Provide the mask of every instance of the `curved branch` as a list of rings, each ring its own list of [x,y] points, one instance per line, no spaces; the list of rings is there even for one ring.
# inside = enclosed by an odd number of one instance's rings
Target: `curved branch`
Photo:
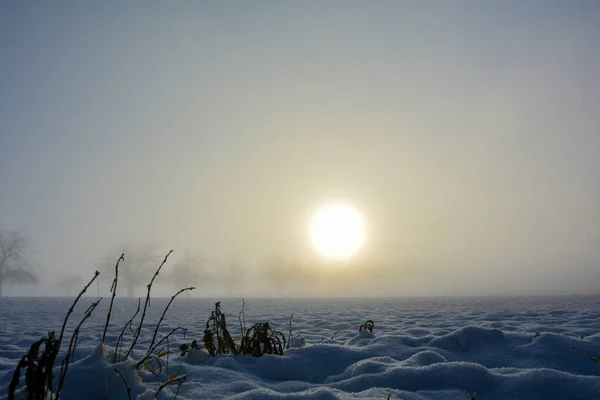
[[[139,337],[147,309],[150,303],[150,296],[151,288],[155,279],[158,275],[161,269],[167,261],[168,257],[174,250],[170,250],[166,255],[159,267],[156,271],[147,287],[147,295],[145,303],[140,322],[134,336],[133,341],[128,351],[125,356],[126,359],[131,355]]]
[[[195,287],[190,287],[179,290],[175,295],[174,294],[171,298],[169,302],[165,308],[162,315],[157,324],[151,341],[149,346],[149,350],[153,345],[156,339],[160,325],[164,319],[164,318],[169,307],[173,301],[177,296],[185,291],[190,291],[195,289]]]
[[[104,344],[105,342],[105,338],[111,315],[112,308],[114,300],[116,294],[118,279],[118,271],[119,263],[124,260],[124,253],[122,253],[120,257],[117,261],[115,268],[115,277],[111,286],[112,295],[110,304],[103,333],[101,343]]]

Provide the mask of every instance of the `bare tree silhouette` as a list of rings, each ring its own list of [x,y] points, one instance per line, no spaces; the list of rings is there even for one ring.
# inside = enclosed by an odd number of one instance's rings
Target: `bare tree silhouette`
[[[281,291],[285,292],[291,286],[299,287],[304,286],[308,288],[318,282],[319,278],[317,272],[314,267],[310,268],[295,261],[285,259],[281,257],[275,257],[266,261],[261,267],[260,272],[261,280],[277,287]]]
[[[33,271],[34,265],[28,261],[28,253],[30,253],[30,244],[28,239],[18,232],[12,231],[10,232],[0,232],[0,298],[2,295],[2,286],[5,281],[8,283],[14,283],[23,285],[28,284],[35,284],[39,283],[39,278]]]
[[[82,278],[80,276],[72,275],[66,275],[61,278],[57,281],[57,285],[63,289],[66,290],[68,296],[70,297],[72,292],[73,288],[81,286],[83,282]]]
[[[209,273],[210,264],[205,258],[199,255],[190,253],[186,253],[165,275],[163,282],[170,284],[177,288],[189,286],[193,286],[197,287],[206,286],[214,281]]]
[[[152,274],[159,263],[153,246],[144,246],[139,248],[127,247],[123,247],[111,254],[106,256],[97,264],[98,270],[104,271],[105,278],[113,279],[115,263],[120,254],[124,254],[125,261],[120,263],[119,268],[119,286],[124,285],[127,297],[134,297],[136,288],[146,285]]]
[[[240,263],[233,260],[229,260],[215,266],[213,275],[214,277],[215,283],[226,288],[227,292],[227,296],[231,297],[233,294],[233,289],[240,286],[238,285],[246,279],[246,272],[243,268]]]

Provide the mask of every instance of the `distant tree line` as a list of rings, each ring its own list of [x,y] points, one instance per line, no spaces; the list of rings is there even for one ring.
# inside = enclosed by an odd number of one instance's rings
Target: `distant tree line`
[[[30,257],[31,249],[29,240],[17,231],[12,231],[8,232],[0,231],[0,298],[2,295],[2,288],[5,283],[25,285],[26,284],[35,284],[39,283],[39,278],[35,271],[35,266],[29,261]]]
[[[171,285],[178,288],[183,286],[210,287],[218,286],[225,289],[230,296],[234,288],[240,284],[244,277],[245,270],[237,263],[231,261],[227,262],[219,262],[211,261],[196,253],[186,252],[180,259],[171,266],[167,266],[161,273],[161,283]],[[98,270],[102,272],[105,280],[114,278],[116,262],[120,254],[124,254],[124,260],[119,265],[119,288],[124,287],[126,297],[136,297],[136,290],[147,285],[163,257],[153,246],[134,247],[130,246],[120,248],[115,252],[101,259],[96,265]]]

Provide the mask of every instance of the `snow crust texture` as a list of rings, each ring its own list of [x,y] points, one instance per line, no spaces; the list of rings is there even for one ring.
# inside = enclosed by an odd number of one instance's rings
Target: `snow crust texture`
[[[292,322],[293,336],[290,347],[283,356],[267,355],[260,358],[224,355],[213,358],[202,351],[195,351],[184,357],[173,356],[169,362],[170,374],[189,375],[177,394],[179,399],[388,399],[468,399],[464,391],[477,392],[477,400],[536,399],[600,399],[600,367],[580,353],[600,358],[600,297],[557,297],[553,298],[319,299],[245,299],[246,328],[254,323],[269,321],[272,326],[288,335],[290,314],[295,313]],[[125,387],[113,369],[120,369],[131,387],[133,398],[151,399],[167,375],[154,376],[147,371],[140,375],[133,371],[134,360],[139,359],[151,338],[155,325],[168,299],[153,299],[134,359],[112,365],[107,358],[123,325],[135,311],[137,300],[116,298],[106,347],[99,346],[107,304],[98,308],[80,336],[85,336],[75,353],[61,397],[65,399],[128,399]],[[16,364],[32,343],[51,330],[59,331],[65,314],[71,304],[71,299],[31,299],[1,298],[0,303],[0,399],[6,399],[10,380]],[[216,300],[184,298],[175,300],[160,331],[164,335],[176,326],[188,327],[188,334],[174,336],[169,345],[173,351],[181,344],[201,339],[206,320]],[[237,338],[240,331],[238,316],[241,300],[228,299],[220,305],[227,317],[229,331]],[[70,330],[92,299],[87,298],[77,307]],[[358,332],[358,327],[369,318],[375,322],[374,332]],[[176,386],[168,386],[158,398],[174,398]]]

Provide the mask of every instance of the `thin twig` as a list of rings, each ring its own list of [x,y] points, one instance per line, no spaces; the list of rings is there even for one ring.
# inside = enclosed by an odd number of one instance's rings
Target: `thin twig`
[[[132,336],[132,338],[135,334],[135,332],[132,327],[132,323],[130,323],[129,326],[129,331]]]
[[[180,389],[181,385],[187,380],[187,377],[186,375],[185,377],[186,379],[185,379],[182,381],[177,382],[177,389],[174,396],[173,400],[176,400],[178,396]]]
[[[115,277],[112,283],[111,288],[112,296],[109,308],[103,333],[101,343],[104,344],[107,331],[111,315],[112,308],[114,300],[116,293],[118,281],[118,270],[119,264],[122,260],[124,263],[124,253],[122,253],[115,266]]]
[[[113,363],[116,363],[118,360],[119,344],[121,343],[122,345],[124,333],[128,325],[131,328],[132,323],[134,318],[136,317],[140,310],[141,300],[142,299],[138,298],[138,304],[137,309],[135,313],[128,322],[124,325],[122,330],[118,338],[115,346],[115,350],[113,359]]]
[[[241,330],[240,342],[243,337],[245,333],[245,312],[244,310],[245,306],[245,302],[243,297],[242,300],[242,308],[238,316],[239,321]],[[242,323],[242,316],[243,318],[243,326]]]
[[[73,311],[75,306],[79,300],[89,287],[98,276],[100,272],[96,270],[94,276],[82,290],[76,298],[72,304],[66,315],[62,326],[61,331],[59,338],[59,343],[61,342],[63,337],[68,318]]]
[[[195,289],[195,287],[189,287],[180,290],[174,295],[171,298],[169,302],[165,308],[157,324],[151,341],[148,347],[151,348],[153,345],[156,339],[156,337],[158,333],[159,328],[164,318],[169,307],[176,297],[180,294],[184,292],[189,290],[190,291]]]
[[[167,261],[168,257],[174,250],[170,250],[167,254],[157,270],[156,271],[147,287],[147,295],[144,307],[138,328],[137,328],[131,345],[128,351],[125,356],[125,359],[131,355],[139,337],[147,309],[150,303],[150,296],[151,288],[155,279],[158,275],[161,269]]]
[[[333,335],[331,337],[332,340],[336,338],[335,337],[337,334],[338,333],[344,329],[342,328],[339,329],[333,333]]]
[[[81,342],[88,336],[86,335],[84,335],[83,337],[76,342],[75,347],[80,346],[78,345],[82,343]]]
[[[175,328],[174,328],[165,336],[152,347],[148,350],[145,356],[139,361],[135,364],[135,369],[139,368],[154,352],[158,346],[166,340],[173,334],[180,329],[184,334],[185,335],[187,331],[188,330],[184,328],[179,326]]]
[[[60,392],[63,386],[65,377],[67,373],[72,352],[75,350],[74,346],[76,337],[82,325],[91,315],[91,314],[103,298],[100,298],[95,302],[91,304],[85,312],[85,315],[76,327],[74,332],[71,338],[65,359],[63,361],[59,377],[59,381],[56,393],[56,399],[59,399]]]
[[[73,333],[74,338],[75,342],[75,344],[72,350],[71,358],[72,357],[74,357],[74,354],[75,348],[80,341],[78,341],[78,338],[79,332],[77,331]]]
[[[291,341],[292,335],[292,319],[294,314],[292,313],[289,320],[289,329],[288,340],[286,349],[289,349]]]
[[[166,372],[167,376],[171,376],[169,374],[169,359],[170,347],[169,340],[167,337],[166,343],[167,341],[167,345],[166,362]]]
[[[588,355],[584,353],[581,353],[583,356],[593,361],[598,364],[599,368],[600,366],[600,358],[598,358]]]
[[[51,355],[48,361],[48,365],[53,366],[58,355],[59,350],[67,323],[69,317],[72,313],[76,304],[92,283],[96,280],[100,273],[99,271],[95,271],[94,277],[89,281],[87,285],[83,288],[77,297],[76,297],[66,315],[62,325],[60,335],[58,341],[58,345],[55,352]],[[47,382],[47,387],[51,393],[52,391],[52,383],[53,381],[52,374],[49,374]]]
[[[157,399],[160,392],[167,386],[171,384],[176,383],[178,384],[178,388],[175,397],[176,398],[179,391],[179,388],[183,382],[184,383],[187,379],[187,375],[184,375],[184,376],[177,378],[170,379],[159,386],[158,390],[157,391],[154,396],[154,399]]]
[[[126,388],[128,397],[128,400],[132,400],[131,393],[131,388],[128,384],[126,380],[120,371],[115,368],[113,368],[116,373],[118,374]]]

